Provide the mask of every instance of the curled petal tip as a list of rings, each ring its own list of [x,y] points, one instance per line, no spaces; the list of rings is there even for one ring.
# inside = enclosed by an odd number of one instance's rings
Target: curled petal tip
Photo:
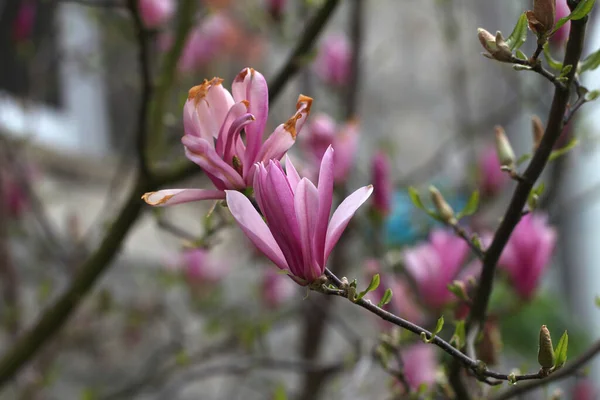
[[[211,86],[216,86],[222,84],[223,81],[224,80],[218,77],[215,77],[210,80],[205,79],[202,84],[192,87],[188,92],[188,100],[194,100],[197,105],[207,94]]]
[[[243,103],[246,107],[248,110],[250,106],[250,102],[247,100],[242,100],[241,103]]]
[[[311,105],[312,107],[313,98],[300,94],[297,103],[297,109],[299,109],[303,106],[307,107],[306,108],[306,112],[310,114]]]
[[[242,69],[235,78],[234,81],[235,82],[239,82],[243,81],[249,72],[252,74],[255,71],[247,66],[246,68]]]
[[[148,204],[152,206],[156,206],[165,204],[169,199],[173,197],[173,194],[169,195],[165,195],[161,196],[157,199],[152,199],[150,198],[158,192],[146,192],[141,198]]]

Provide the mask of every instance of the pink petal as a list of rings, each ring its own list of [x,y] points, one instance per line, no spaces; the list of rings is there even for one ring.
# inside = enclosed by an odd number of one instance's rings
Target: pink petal
[[[310,282],[314,281],[323,274],[323,268],[318,264],[315,252],[313,238],[317,223],[317,215],[319,200],[317,188],[308,179],[303,178],[297,186],[294,198],[294,206],[299,226],[300,236],[300,240],[304,262],[304,279]]]
[[[296,187],[300,180],[301,179],[288,154],[286,154],[285,157],[285,164],[287,177],[291,187],[294,192],[295,192]]]
[[[235,120],[229,128],[229,131],[227,135],[227,140],[225,144],[223,159],[229,164],[233,165],[233,157],[236,155],[241,163],[243,160],[245,149],[242,141],[240,137],[241,130],[243,129],[254,121],[254,115],[247,113]],[[242,170],[238,170],[240,173]]]
[[[202,200],[217,199],[225,199],[225,192],[217,190],[195,189],[169,189],[145,193],[142,197],[143,200],[150,205],[155,206],[166,206]]]
[[[267,121],[269,108],[268,89],[267,83],[263,75],[251,68],[244,68],[236,77],[232,85],[232,90],[236,101],[249,100],[249,111],[256,118],[256,122],[250,126],[246,128],[246,137],[247,157],[244,162],[247,166],[244,172],[245,174],[254,162],[258,161],[257,156],[262,142],[263,134]]]
[[[211,85],[206,96],[206,101],[212,112],[212,116],[218,128],[212,132],[215,138],[218,134],[218,129],[222,126],[231,107],[233,107],[235,103],[232,96],[229,91],[222,86],[222,79],[218,78],[214,78],[210,81]]]
[[[370,185],[358,189],[344,200],[337,208],[332,217],[327,230],[325,245],[325,253],[324,260],[327,260],[333,248],[341,236],[355,212],[369,197],[373,191],[373,187]]]
[[[219,156],[223,157],[225,145],[227,141],[229,136],[229,132],[230,128],[234,121],[241,117],[248,112],[246,103],[242,102],[235,104],[229,111],[222,126],[221,127],[218,136],[216,144],[216,151]]]
[[[221,180],[227,188],[234,189],[242,189],[246,187],[244,181],[238,172],[220,158],[212,146],[206,140],[187,135],[182,138],[182,142],[185,147],[185,151],[187,158],[199,165],[204,170],[208,173]]]
[[[334,159],[334,152],[333,147],[329,146],[323,156],[321,162],[318,183],[319,200],[318,221],[315,233],[315,245],[318,263],[324,266],[327,258],[325,254],[327,232],[331,211],[333,196],[334,170],[333,157]]]
[[[227,203],[232,215],[246,235],[258,249],[262,252],[282,270],[290,270],[281,251],[268,227],[264,221],[246,196],[237,191],[225,190]]]

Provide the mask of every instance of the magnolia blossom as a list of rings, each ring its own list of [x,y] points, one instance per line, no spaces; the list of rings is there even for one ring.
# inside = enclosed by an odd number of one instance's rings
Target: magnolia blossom
[[[147,28],[156,28],[164,24],[170,20],[175,11],[175,2],[172,0],[138,0],[138,5],[141,19]]]
[[[29,39],[32,35],[35,21],[36,11],[36,6],[34,1],[30,0],[23,0],[20,5],[15,19],[12,26],[12,33],[13,39],[17,42],[22,42]]]
[[[350,44],[348,40],[344,35],[337,34],[326,37],[319,49],[317,57],[315,61],[315,68],[316,72],[321,79],[329,84],[337,86],[347,84],[350,77],[352,52]]]
[[[501,170],[501,165],[496,150],[494,146],[491,146],[484,149],[481,153],[478,160],[478,181],[481,192],[485,195],[491,196],[497,193],[509,180],[507,173]]]
[[[273,309],[278,308],[294,294],[294,287],[292,282],[283,274],[279,273],[275,270],[269,268],[264,270],[264,273],[262,278],[260,295],[264,303],[268,308]]]
[[[405,378],[411,390],[418,390],[419,386],[423,384],[430,385],[436,382],[436,376],[437,360],[434,346],[423,343],[417,343],[401,351],[401,355],[404,367],[403,370]]]
[[[227,190],[227,203],[235,220],[254,245],[281,269],[287,271],[292,279],[302,285],[307,285],[323,275],[328,258],[330,254],[358,207],[366,201],[372,192],[372,186],[363,187],[354,192],[342,202],[330,218],[333,195],[333,149],[329,147],[322,159],[317,187],[307,178],[301,179],[290,160],[286,157],[286,171],[284,171],[279,162],[271,160],[268,164],[260,163],[255,167],[254,190],[256,201],[265,221],[247,197],[235,190]]]
[[[570,30],[570,26],[571,22],[567,21],[563,26],[559,28],[553,36],[551,36],[550,41],[554,43],[559,44],[566,43]],[[567,4],[567,0],[556,0],[556,21],[570,14],[570,10]]]
[[[227,266],[223,263],[217,262],[214,258],[210,256],[209,252],[200,248],[190,249],[185,250],[174,259],[168,262],[168,267],[172,270],[183,273],[190,284],[213,284],[221,281],[228,272]]]
[[[216,12],[209,15],[196,27],[191,31],[184,47],[178,67],[181,72],[186,72],[193,71],[207,64],[220,54],[228,52],[235,46],[239,33],[235,23],[225,12]]]
[[[294,143],[297,135],[309,114],[312,102],[311,98],[300,95],[297,104],[297,112],[286,123],[279,125],[263,143],[263,136],[268,114],[268,91],[267,84],[262,74],[250,68],[246,68],[237,75],[232,86],[233,95],[222,86],[222,79],[215,78],[191,89],[184,107],[184,126],[185,134],[182,140],[187,158],[200,166],[215,186],[216,190],[200,189],[170,189],[147,193],[142,197],[149,205],[162,206],[207,199],[225,199],[225,190],[242,190],[253,185],[254,163],[280,159]],[[245,141],[241,136],[241,130],[245,130]]]
[[[391,178],[391,170],[390,161],[387,155],[383,152],[379,150],[373,158],[372,163],[372,180],[374,184],[373,205],[374,209],[383,215],[388,215],[390,212],[392,207],[393,185]]]
[[[499,260],[499,265],[506,270],[517,293],[524,299],[531,299],[539,283],[541,277],[550,260],[556,242],[557,236],[555,229],[548,225],[546,216],[529,214],[524,216],[514,230]]]
[[[446,288],[457,276],[466,259],[468,252],[468,245],[460,238],[448,231],[436,229],[430,233],[429,242],[417,246],[404,252],[405,268],[415,281],[423,303],[434,309],[440,309],[455,299],[454,295]]]
[[[307,127],[307,131],[302,142],[304,149],[314,164],[319,165],[320,161],[328,147],[332,145],[335,150],[335,163],[334,178],[337,183],[344,182],[347,178],[352,167],[357,150],[358,142],[358,122],[354,120],[350,121],[342,126],[338,126],[334,120],[326,114],[321,113],[315,116]],[[308,174],[313,175],[309,169]]]

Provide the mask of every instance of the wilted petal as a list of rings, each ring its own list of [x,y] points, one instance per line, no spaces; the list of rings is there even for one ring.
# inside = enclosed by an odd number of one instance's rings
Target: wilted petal
[[[282,270],[289,270],[289,269],[282,252],[275,240],[271,232],[262,218],[248,199],[248,198],[238,191],[226,190],[226,197],[227,203],[233,217],[240,226],[246,235],[258,249],[262,252]]]
[[[240,162],[241,162],[245,150],[244,145],[240,137],[241,130],[248,126],[254,121],[254,115],[247,113],[235,120],[229,128],[229,132],[227,134],[227,140],[225,144],[223,157],[226,162],[231,164],[241,175],[242,170],[237,168],[233,163],[233,158],[237,156]]]
[[[206,140],[187,135],[182,138],[185,149],[186,157],[197,164],[208,173],[221,180],[227,188],[236,189],[242,189],[246,187],[245,183],[239,173],[221,159],[211,145]]]
[[[317,213],[319,202],[318,192],[316,187],[308,179],[303,178],[298,185],[294,197],[294,206],[299,227],[300,235],[300,240],[304,262],[304,276],[307,280],[312,281],[322,275],[323,271],[317,260],[313,238],[316,230],[317,220]]]
[[[345,199],[338,207],[334,213],[328,226],[325,245],[325,255],[324,259],[327,260],[329,255],[356,211],[369,197],[373,191],[373,187],[370,185],[361,188],[357,190]]]
[[[325,255],[325,246],[330,215],[331,211],[333,196],[334,172],[334,150],[330,145],[325,152],[321,160],[318,182],[319,204],[317,226],[315,232],[315,244],[317,259],[320,265],[325,265],[326,256]]]
[[[271,159],[280,160],[287,151],[294,143],[298,133],[304,124],[310,112],[312,102],[311,98],[300,95],[297,105],[297,113],[284,124],[279,125],[263,144],[256,160],[266,162]]]
[[[142,197],[143,200],[150,205],[155,206],[166,206],[202,200],[217,199],[225,199],[225,192],[217,190],[195,189],[167,189],[154,192],[145,193]]]
[[[248,106],[247,102],[239,102],[234,105],[229,111],[222,126],[221,127],[218,136],[215,148],[218,155],[223,157],[225,145],[229,137],[230,128],[234,121],[248,113]]]

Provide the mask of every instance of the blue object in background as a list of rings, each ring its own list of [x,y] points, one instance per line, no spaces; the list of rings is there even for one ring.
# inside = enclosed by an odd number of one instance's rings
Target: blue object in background
[[[392,210],[385,222],[385,228],[386,244],[391,247],[398,247],[413,244],[418,241],[426,238],[429,231],[434,227],[442,227],[443,225],[427,215],[424,211],[417,208],[412,202],[408,194],[408,189],[400,189],[394,193]],[[446,200],[455,211],[462,210],[467,203],[469,197],[459,193],[440,189]],[[425,205],[430,203],[424,198]]]

